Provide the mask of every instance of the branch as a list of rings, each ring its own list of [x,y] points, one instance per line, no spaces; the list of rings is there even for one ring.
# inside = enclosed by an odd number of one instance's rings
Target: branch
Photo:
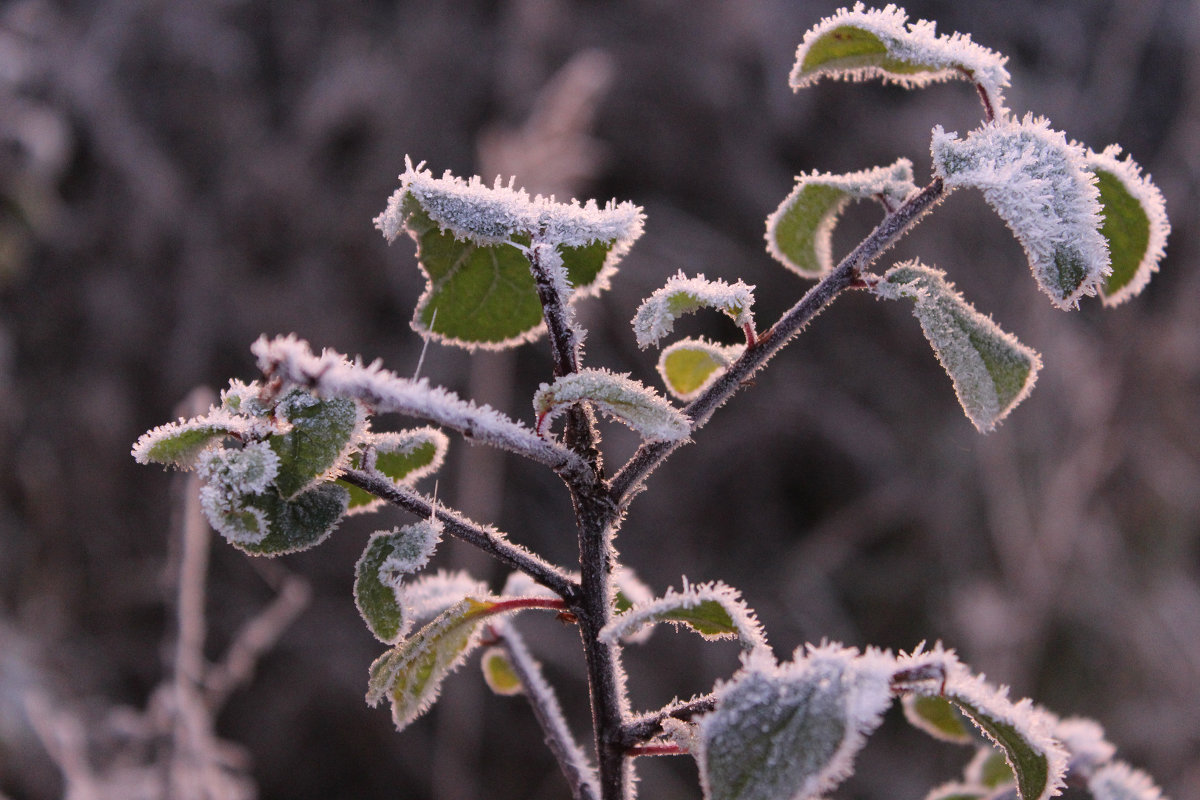
[[[491,625],[498,638],[498,644],[503,647],[528,699],[534,715],[542,729],[547,743],[569,783],[575,800],[598,800],[599,794],[595,771],[571,734],[554,690],[546,681],[538,664],[526,649],[523,639],[508,621],[499,621]]]
[[[405,486],[398,485],[385,475],[358,470],[348,470],[339,477],[344,481],[424,518],[436,517],[450,534],[493,556],[503,563],[528,575],[560,596],[570,606],[576,603],[580,593],[579,585],[558,568],[522,547],[507,540],[503,534],[493,528],[479,524],[454,511],[436,504],[432,500]]]
[[[627,748],[633,748],[662,733],[662,723],[665,719],[672,718],[686,721],[695,716],[710,712],[715,709],[715,698],[711,693],[685,701],[677,701],[656,712],[643,715],[632,720],[624,726],[622,733],[623,741]]]
[[[399,413],[425,420],[459,432],[466,438],[513,452],[550,467],[566,479],[594,482],[594,474],[583,459],[568,449],[539,436],[533,431],[489,406],[477,406],[440,387],[433,387],[424,379],[416,381],[404,378],[375,364],[350,363],[340,354],[325,349],[320,356],[313,354],[307,342],[288,336],[269,340],[262,336],[251,347],[265,376],[308,388],[324,396],[353,398],[365,404],[377,413]]]
[[[840,293],[857,285],[863,271],[892,246],[947,194],[942,181],[937,177],[932,183],[906,200],[898,209],[887,215],[874,231],[776,322],[774,326],[760,335],[756,346],[751,346],[702,394],[683,410],[693,420],[692,433],[704,426],[714,413]],[[612,479],[611,492],[614,500],[624,506],[640,488],[644,480],[678,447],[691,439],[677,441],[645,443],[639,449]]]

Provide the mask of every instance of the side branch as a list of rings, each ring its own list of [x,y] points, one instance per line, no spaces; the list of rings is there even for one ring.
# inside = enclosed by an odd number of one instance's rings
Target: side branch
[[[492,626],[500,645],[507,654],[511,665],[520,682],[535,717],[543,731],[547,745],[557,760],[570,786],[575,800],[598,800],[599,792],[594,769],[572,735],[554,690],[546,681],[538,664],[526,649],[523,639],[508,621],[498,621]]]
[[[340,354],[327,350],[315,355],[307,343],[291,335],[270,340],[261,336],[252,347],[260,368],[268,379],[304,386],[323,396],[354,398],[367,405],[377,413],[398,413],[428,421],[459,432],[466,438],[513,452],[550,467],[568,480],[593,481],[594,475],[584,459],[568,449],[541,437],[525,426],[488,406],[477,406],[444,389],[430,386],[425,379],[415,381],[404,378],[375,364],[352,363]]]
[[[671,718],[685,721],[699,715],[713,711],[715,707],[715,699],[711,693],[688,701],[676,702],[656,712],[642,715],[628,722],[622,730],[622,742],[628,748],[634,748],[649,740],[662,732],[662,724],[666,719]]]
[[[481,525],[452,510],[437,504],[428,498],[404,486],[398,486],[385,475],[359,470],[348,470],[339,477],[344,481],[413,513],[426,518],[435,516],[444,526],[447,532],[491,555],[506,565],[523,572],[558,595],[570,606],[578,602],[580,586],[558,568],[522,547],[509,541],[498,531],[488,526]]]
[[[910,197],[895,211],[887,215],[868,237],[861,242],[834,269],[812,288],[768,330],[761,334],[755,346],[751,346],[702,394],[683,410],[693,420],[692,433],[704,426],[714,413],[840,293],[857,285],[864,271],[906,233],[945,196],[946,191],[941,178],[937,179]],[[678,447],[685,441],[644,443],[612,479],[611,490],[613,499],[624,505],[639,488],[646,477]]]

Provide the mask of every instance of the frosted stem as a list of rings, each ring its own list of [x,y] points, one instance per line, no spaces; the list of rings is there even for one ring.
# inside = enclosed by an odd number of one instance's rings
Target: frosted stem
[[[439,505],[422,495],[404,486],[398,486],[390,479],[380,473],[370,473],[359,470],[348,470],[341,476],[342,480],[424,518],[435,516],[445,525],[445,531],[491,555],[510,567],[519,570],[553,591],[571,606],[579,594],[579,586],[556,567],[529,551],[507,540],[500,532],[472,521],[458,513]]]
[[[509,622],[502,620],[492,624],[500,645],[506,652],[513,670],[519,679],[534,715],[543,731],[547,745],[557,760],[570,786],[575,800],[598,800],[599,794],[595,771],[573,737],[553,688],[546,682],[539,665],[526,648],[523,639]]]
[[[688,701],[673,703],[656,712],[643,715],[627,723],[622,734],[627,747],[633,748],[661,733],[663,721],[669,718],[687,720],[698,715],[710,712],[715,708],[715,697],[711,693]]]
[[[734,394],[838,295],[859,282],[861,273],[893,245],[945,196],[946,191],[941,179],[937,178],[922,190],[910,197],[895,211],[887,215],[868,237],[861,242],[835,268],[810,290],[769,329],[760,335],[756,346],[750,347],[703,393],[683,410],[693,421],[693,433],[706,424],[714,412]],[[684,442],[690,439],[680,441],[644,443],[612,479],[611,493],[614,500],[624,506],[640,488],[645,478]]]

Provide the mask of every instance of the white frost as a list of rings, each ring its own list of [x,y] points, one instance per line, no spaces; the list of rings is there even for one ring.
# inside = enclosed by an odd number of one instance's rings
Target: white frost
[[[422,625],[466,597],[484,597],[488,595],[487,585],[463,571],[448,572],[439,569],[436,573],[423,575],[403,585],[401,603],[406,617]]]
[[[1124,762],[1117,761],[1099,769],[1088,779],[1088,787],[1095,800],[1161,800],[1162,792],[1148,775],[1140,770],[1134,769]]]
[[[974,42],[967,34],[937,35],[935,23],[923,20],[910,23],[904,9],[891,4],[882,9],[868,9],[858,1],[851,10],[840,9],[807,32],[798,48],[789,83],[795,90],[811,85],[822,77],[856,81],[878,78],[908,88],[925,86],[931,83],[964,78],[982,86],[987,93],[997,116],[1003,115],[1003,90],[1010,85],[1010,75],[1005,67],[1006,57]],[[912,72],[889,70],[866,60],[859,66],[836,65],[822,66],[807,72],[802,68],[812,45],[834,30],[843,27],[851,27],[869,32],[885,46],[889,58],[922,68]]]
[[[718,309],[731,317],[737,326],[753,325],[754,287],[739,280],[732,284],[719,280],[708,280],[702,273],[689,279],[681,270],[641,303],[632,321],[638,345],[642,349],[655,344],[671,331],[675,320],[681,316],[706,307]]]
[[[544,433],[553,420],[575,403],[590,402],[606,414],[620,420],[649,441],[677,441],[687,437],[691,430],[690,420],[658,393],[624,374],[618,374],[602,369],[585,369],[558,378],[551,384],[541,384],[533,399],[533,406],[538,419],[537,428]]]
[[[1070,760],[1070,772],[1088,775],[1112,760],[1116,752],[1116,747],[1105,739],[1103,728],[1094,720],[1078,717],[1059,719],[1054,730],[1054,735],[1068,751]]]
[[[221,486],[234,494],[256,494],[264,491],[278,473],[280,458],[267,442],[250,442],[241,448],[216,448],[203,451],[197,460],[197,472],[204,480]]]
[[[732,621],[735,631],[727,633],[708,633],[697,631],[703,638],[712,640],[738,638],[745,649],[767,648],[766,638],[762,627],[737,590],[721,582],[713,582],[690,586],[685,580],[683,590],[678,592],[671,587],[662,598],[636,601],[630,609],[618,615],[599,632],[598,637],[603,642],[616,643],[636,635],[645,627],[657,622],[668,622],[676,626],[687,625],[684,621],[662,616],[673,611],[694,608],[704,603],[714,602],[726,611]]]

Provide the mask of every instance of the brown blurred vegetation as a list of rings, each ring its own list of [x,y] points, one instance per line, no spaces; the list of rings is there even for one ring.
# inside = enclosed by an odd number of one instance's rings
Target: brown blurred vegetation
[[[807,288],[763,252],[762,223],[802,170],[855,170],[909,156],[927,178],[929,128],[965,131],[978,123],[978,102],[965,83],[920,90],[827,83],[793,96],[785,79],[802,32],[840,4],[823,0],[513,0],[507,2],[13,0],[0,4],[0,792],[14,800],[60,797],[64,784],[30,723],[27,697],[36,690],[87,724],[116,705],[143,706],[170,661],[178,480],[134,464],[128,449],[140,432],[167,420],[192,387],[255,377],[247,345],[261,333],[288,333],[410,373],[421,348],[407,324],[422,282],[407,240],[390,248],[371,227],[409,153],[439,173],[512,172],[529,188],[631,200],[646,206],[647,228],[605,297],[581,304],[590,360],[652,382],[654,354],[637,351],[627,324],[639,300],[679,269],[756,284],[764,326]],[[820,638],[901,648],[940,638],[979,671],[1060,713],[1096,717],[1128,760],[1151,771],[1173,798],[1200,797],[1200,273],[1194,268],[1200,125],[1200,3],[1182,0],[1014,0],[972,3],[922,0],[907,10],[1010,55],[1012,109],[1034,111],[1093,148],[1120,141],[1164,190],[1174,228],[1163,269],[1140,298],[1117,309],[1057,313],[1033,285],[1018,245],[978,196],[957,192],[896,251],[945,268],[969,298],[1046,357],[1036,391],[994,435],[974,432],[906,308],[845,296],[652,480],[618,540],[623,556],[655,590],[718,577],[742,589],[781,655]],[[471,665],[451,680],[441,705],[402,735],[362,701],[367,667],[380,650],[357,617],[350,594],[353,565],[370,531],[400,518],[347,521],[326,546],[283,562],[312,585],[312,602],[216,720],[221,737],[245,746],[261,798],[544,798],[565,796],[565,786],[522,702],[488,695]],[[556,479],[512,458],[488,456],[455,438],[438,494],[558,561],[574,559],[569,503]],[[955,774],[964,755],[889,720],[839,797],[914,798]],[[703,689],[735,668],[736,652],[666,630],[627,654],[635,705],[646,708]],[[422,374],[522,417],[550,362],[544,343],[475,358],[432,346]],[[208,603],[211,659],[273,594],[252,562],[215,542]],[[574,109],[592,132],[531,152],[516,136],[561,68],[582,52],[597,102]],[[556,621],[521,621],[583,736],[587,706],[574,633]],[[641,768],[645,798],[699,797],[690,761],[657,759]],[[503,575],[481,557],[447,544],[434,566],[468,566],[499,584]],[[853,213],[835,242],[842,251],[872,225],[874,210]],[[612,465],[634,446],[623,430],[605,429]],[[727,339],[736,332],[699,317],[688,330]]]

